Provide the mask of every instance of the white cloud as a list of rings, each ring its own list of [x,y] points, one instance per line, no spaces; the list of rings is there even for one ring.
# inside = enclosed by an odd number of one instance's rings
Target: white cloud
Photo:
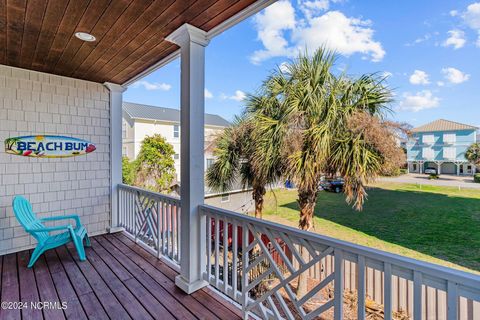
[[[246,94],[242,91],[240,90],[236,90],[234,95],[229,96],[223,93],[220,96],[220,98],[224,100],[228,99],[237,101],[241,101],[245,99],[246,98]]]
[[[442,81],[437,81],[437,86],[442,87],[446,84]]]
[[[425,85],[430,83],[428,74],[424,71],[420,70],[415,70],[411,76],[410,74],[409,81],[410,83],[416,85]]]
[[[465,36],[465,32],[461,30],[455,29],[448,31],[448,33],[449,37],[444,41],[442,45],[446,47],[451,46],[455,49],[457,49],[461,48],[465,45],[466,41]]]
[[[452,10],[449,12],[450,16],[454,17],[458,15],[458,11],[456,10]]]
[[[423,36],[414,40],[414,41],[410,43],[406,43],[405,46],[413,46],[420,43],[428,41],[432,36],[430,33],[428,33]]]
[[[170,84],[164,83],[160,83],[154,82],[154,83],[144,80],[139,80],[141,81],[137,81],[134,83],[132,85],[133,88],[143,87],[147,90],[151,91],[158,90],[166,91],[170,90],[172,86]]]
[[[463,13],[462,17],[465,22],[469,27],[473,29],[478,30],[480,29],[480,2],[470,4],[467,8],[467,11]]]
[[[435,108],[438,107],[440,99],[434,96],[430,90],[425,90],[415,93],[417,94],[406,93],[403,95],[403,99],[400,103],[399,108],[400,110],[416,112],[427,109]]]
[[[205,87],[204,94],[204,95],[206,99],[210,99],[214,97],[213,96],[212,92],[211,92],[206,88]]]
[[[289,1],[279,1],[267,7],[264,12],[256,15],[254,19],[259,39],[265,48],[264,50],[255,51],[251,59],[252,62],[256,64],[271,57],[288,55],[288,42],[284,36],[284,30],[291,30],[295,28],[295,10]]]
[[[393,76],[392,72],[386,71],[385,70],[382,74],[382,77],[385,78],[389,78]]]
[[[304,19],[296,19],[296,13],[290,2],[284,1],[279,1],[266,8],[264,12],[256,15],[255,22],[259,40],[263,43],[264,49],[255,51],[251,57],[251,61],[256,64],[272,57],[286,56],[292,57],[307,49],[311,52],[324,45],[346,56],[358,53],[362,54],[364,58],[379,62],[384,57],[385,52],[380,42],[373,40],[374,31],[371,27],[371,21],[348,17],[339,11],[330,11],[323,14],[320,13],[328,7],[325,1],[306,1],[300,2],[300,9],[304,15]]]
[[[445,79],[454,84],[458,84],[462,83],[466,81],[470,78],[470,75],[463,72],[455,68],[451,67],[447,68],[442,68],[442,72],[444,75]]]

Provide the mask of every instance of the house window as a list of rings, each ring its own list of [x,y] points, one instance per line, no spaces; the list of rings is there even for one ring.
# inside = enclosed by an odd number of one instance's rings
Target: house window
[[[122,156],[127,156],[127,147],[123,146],[125,147],[122,147]]]
[[[456,148],[454,147],[447,147],[443,148],[443,157],[446,159],[455,159],[456,157]]]
[[[173,134],[174,138],[179,138],[179,125],[174,125],[174,127]]]
[[[230,194],[222,194],[221,198],[221,202],[223,203],[231,201],[230,200]]]
[[[422,152],[424,160],[425,159],[433,159],[434,157],[434,150],[431,148],[423,148],[423,152]]]
[[[413,171],[416,172],[417,172],[417,164],[415,163],[413,163]]]
[[[207,158],[209,159],[206,159],[206,168],[207,170],[213,165],[215,160],[211,158]]]
[[[178,160],[179,158],[179,154],[174,154],[174,160]]]
[[[127,129],[127,125],[126,121],[123,121],[122,124],[122,139],[125,139],[127,134],[126,135]]]
[[[434,135],[432,134],[424,134],[422,137],[422,142],[425,144],[430,144],[434,143]]]
[[[452,144],[456,142],[456,134],[454,133],[445,133],[443,136],[443,142],[446,144]]]

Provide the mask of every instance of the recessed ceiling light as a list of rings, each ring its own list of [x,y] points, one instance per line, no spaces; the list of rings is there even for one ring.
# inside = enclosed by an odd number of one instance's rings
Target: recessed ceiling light
[[[92,35],[88,33],[84,32],[76,32],[75,35],[77,38],[83,41],[92,42],[96,40],[95,36]]]

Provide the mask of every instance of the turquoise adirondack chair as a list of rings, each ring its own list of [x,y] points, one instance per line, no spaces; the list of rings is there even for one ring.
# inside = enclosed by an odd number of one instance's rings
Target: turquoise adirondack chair
[[[16,196],[13,201],[13,208],[16,218],[24,228],[26,232],[30,233],[38,242],[37,246],[33,252],[27,268],[31,268],[44,251],[61,246],[70,242],[74,243],[80,260],[85,262],[86,258],[83,242],[84,240],[87,247],[91,246],[87,231],[82,225],[78,215],[69,215],[54,217],[42,218],[38,219],[32,209],[32,207],[28,200],[21,196]],[[75,220],[75,226],[68,224],[59,226],[49,227],[44,226],[43,222],[61,220],[68,220],[70,219]],[[52,235],[49,232],[65,230],[65,232]]]

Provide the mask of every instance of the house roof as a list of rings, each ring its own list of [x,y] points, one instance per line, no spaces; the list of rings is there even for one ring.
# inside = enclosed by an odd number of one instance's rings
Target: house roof
[[[133,119],[139,119],[157,121],[162,121],[173,122],[180,123],[180,110],[176,109],[153,106],[128,102],[123,102],[123,110]],[[223,118],[217,115],[205,113],[205,125],[224,127],[230,126],[229,122]]]
[[[439,119],[434,121],[418,127],[411,130],[413,132],[425,132],[446,131],[469,130],[474,130],[478,129],[477,127],[473,126],[452,121],[441,119]]]
[[[115,1],[89,1],[85,0],[67,1],[41,0],[43,1],[2,1],[0,11],[0,64],[44,72],[102,83],[107,82],[122,84],[154,66],[161,61],[178,51],[178,46],[166,40],[166,37],[186,23],[205,31],[213,36],[260,10],[271,2],[250,0],[235,1],[213,0],[183,1],[137,1],[133,0]],[[75,32],[89,32],[96,38],[96,42],[84,42],[75,37]]]

